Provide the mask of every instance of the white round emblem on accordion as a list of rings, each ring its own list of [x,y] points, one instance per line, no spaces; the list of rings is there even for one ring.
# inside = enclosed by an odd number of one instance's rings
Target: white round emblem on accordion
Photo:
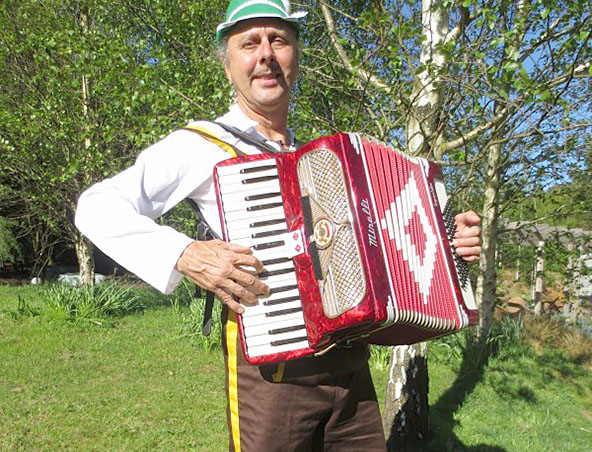
[[[324,249],[328,247],[331,243],[333,239],[334,233],[333,225],[331,221],[322,217],[315,225],[314,228],[314,238],[316,243],[319,248]]]

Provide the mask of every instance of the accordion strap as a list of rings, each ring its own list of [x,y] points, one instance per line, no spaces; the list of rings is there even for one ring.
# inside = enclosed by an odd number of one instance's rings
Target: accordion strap
[[[187,126],[181,129],[196,133],[206,140],[215,144],[226,151],[233,158],[245,154],[234,146],[222,140],[203,128],[194,126]],[[210,227],[197,203],[191,199],[187,199],[189,203],[194,210],[198,220],[196,238],[198,240],[202,240],[221,239],[211,227]],[[212,313],[214,301],[214,294],[210,291],[206,291],[204,313],[202,328],[202,335],[209,336],[211,332],[212,318]],[[197,285],[195,293],[196,298],[201,298],[201,288]]]
[[[194,126],[186,126],[181,129],[196,133],[205,139],[215,144],[230,154],[232,158],[239,156],[245,155],[246,154],[234,146],[224,141],[217,137],[207,130],[200,127]]]
[[[203,128],[195,126],[186,126],[181,129],[196,133],[206,140],[215,144],[227,152],[232,158],[246,154],[236,147],[222,140],[207,130]],[[264,153],[277,153],[278,151],[268,144],[232,126],[217,122],[215,123],[247,144],[254,145]],[[207,222],[197,203],[191,199],[187,199],[189,203],[194,210],[198,220],[196,240],[204,240],[221,239]],[[206,296],[202,329],[202,335],[209,336],[211,331],[212,319],[212,313],[214,301],[214,294],[210,291],[206,291]],[[201,288],[197,285],[195,294],[196,298],[201,298]]]

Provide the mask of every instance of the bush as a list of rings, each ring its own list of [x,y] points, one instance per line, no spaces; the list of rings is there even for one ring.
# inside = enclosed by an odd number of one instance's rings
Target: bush
[[[14,263],[18,261],[21,257],[19,245],[13,233],[13,227],[15,226],[15,222],[6,219],[0,216],[0,268],[4,262]]]
[[[46,296],[46,308],[51,318],[75,322],[89,322],[101,325],[105,324],[108,316],[118,316],[145,308],[133,288],[123,287],[114,283],[105,283],[98,286],[87,286],[80,288],[62,285],[54,285],[49,287]]]

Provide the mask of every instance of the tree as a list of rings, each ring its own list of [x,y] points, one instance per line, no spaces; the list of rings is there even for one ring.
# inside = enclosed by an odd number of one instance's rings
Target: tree
[[[18,197],[18,211],[23,221],[40,225],[39,229],[73,245],[76,250],[83,279],[90,283],[93,271],[91,244],[74,228],[72,218],[78,196],[89,185],[119,171],[142,149],[169,131],[183,125],[197,113],[206,116],[224,110],[229,90],[222,81],[224,76],[211,48],[203,42],[211,42],[214,24],[209,19],[221,10],[221,2],[167,2],[49,1],[40,9],[36,1],[7,1],[0,6],[0,39],[3,44],[0,54],[0,155],[1,179]],[[52,248],[47,244],[36,250],[36,254],[47,254]],[[46,258],[40,255],[39,262],[47,262]]]
[[[482,213],[484,251],[477,286],[483,336],[490,328],[495,297],[495,255],[498,217],[519,195],[528,196],[528,192],[517,188],[533,190],[542,184],[552,184],[558,168],[573,168],[569,156],[553,145],[560,139],[566,139],[591,125],[578,107],[586,99],[582,95],[582,77],[587,76],[590,68],[589,12],[584,1],[461,2],[423,0],[421,8],[414,2],[318,2],[327,35],[310,39],[318,46],[307,53],[309,73],[334,104],[327,106],[313,100],[305,104],[312,110],[307,117],[315,116],[314,112],[332,109],[347,116],[325,124],[328,130],[336,130],[341,124],[358,126],[357,131],[368,132],[400,145],[412,154],[419,153],[441,162],[457,185],[453,187],[459,208],[473,207]]]

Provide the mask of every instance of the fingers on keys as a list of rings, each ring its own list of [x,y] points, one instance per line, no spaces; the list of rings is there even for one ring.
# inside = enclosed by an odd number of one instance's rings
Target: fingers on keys
[[[195,253],[188,249],[187,256],[178,267],[187,276],[202,287],[213,292],[221,301],[228,305],[230,309],[240,314],[245,310],[240,303],[251,305],[258,303],[257,295],[265,295],[269,293],[269,288],[255,276],[263,270],[263,264],[254,256],[250,248],[237,245],[217,240],[206,242],[194,242]],[[238,298],[237,302],[234,297]]]

